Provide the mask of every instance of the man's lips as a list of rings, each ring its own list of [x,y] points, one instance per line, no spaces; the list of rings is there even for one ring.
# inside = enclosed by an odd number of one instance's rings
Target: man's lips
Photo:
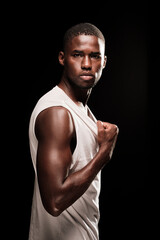
[[[88,73],[84,74],[81,74],[80,77],[81,78],[84,80],[90,80],[94,78],[94,75],[90,74],[86,74]]]

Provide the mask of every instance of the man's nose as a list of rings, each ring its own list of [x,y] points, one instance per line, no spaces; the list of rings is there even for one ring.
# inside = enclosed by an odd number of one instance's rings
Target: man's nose
[[[89,56],[84,56],[81,63],[81,67],[84,71],[84,69],[87,70],[91,70],[92,66],[92,64],[91,60]]]

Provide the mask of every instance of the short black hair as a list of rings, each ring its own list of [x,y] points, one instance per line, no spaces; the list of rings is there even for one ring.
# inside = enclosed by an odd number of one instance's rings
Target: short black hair
[[[77,36],[82,35],[90,35],[95,36],[103,40],[105,45],[105,40],[104,36],[100,30],[94,25],[90,23],[82,23],[75,25],[68,29],[65,34],[64,36],[63,43],[63,49],[65,50],[66,45],[68,42],[68,41]]]

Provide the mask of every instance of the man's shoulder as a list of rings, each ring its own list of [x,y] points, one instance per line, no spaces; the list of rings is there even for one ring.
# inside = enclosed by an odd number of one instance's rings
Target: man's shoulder
[[[62,136],[66,135],[67,137],[68,132],[72,135],[74,132],[74,130],[72,118],[68,110],[65,108],[61,106],[52,106],[40,112],[38,116],[37,117],[35,125],[36,134],[37,136],[42,135],[46,135],[47,132],[47,134],[55,136],[55,132],[56,134],[56,136]]]
[[[64,120],[69,117],[69,110],[67,109],[63,106],[59,106],[55,105],[57,106],[52,106],[47,108],[42,111],[41,111],[39,115],[45,117],[47,119],[57,118],[62,121],[66,121]]]

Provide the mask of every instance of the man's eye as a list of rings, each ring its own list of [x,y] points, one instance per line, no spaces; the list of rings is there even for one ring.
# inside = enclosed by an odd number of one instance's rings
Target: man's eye
[[[97,54],[92,54],[91,57],[96,59],[100,59],[101,57],[101,55]]]
[[[73,57],[77,58],[75,57],[81,57],[81,54],[77,53],[75,54],[73,54]]]

